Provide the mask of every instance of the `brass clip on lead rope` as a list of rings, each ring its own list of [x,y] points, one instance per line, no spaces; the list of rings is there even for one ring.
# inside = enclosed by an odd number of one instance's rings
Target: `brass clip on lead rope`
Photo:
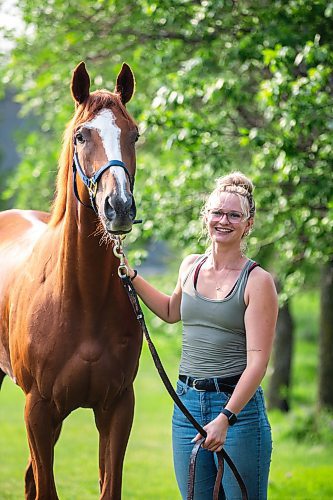
[[[118,276],[121,278],[125,276],[129,276],[129,271],[127,266],[125,262],[125,256],[123,251],[122,242],[122,241],[125,237],[125,235],[120,235],[122,236],[117,236],[115,239],[115,243],[113,247],[113,252],[116,257],[119,258],[120,262],[118,268]]]

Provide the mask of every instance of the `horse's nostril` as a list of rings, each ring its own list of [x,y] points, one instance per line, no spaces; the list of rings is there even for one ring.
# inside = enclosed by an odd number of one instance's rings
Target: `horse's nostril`
[[[105,199],[104,212],[107,219],[112,220],[115,216],[115,210],[111,204],[111,200],[109,196]]]
[[[128,219],[132,222],[135,218],[136,214],[136,210],[134,198],[131,193],[128,193],[125,200],[121,197],[114,194],[109,195],[105,198],[104,207],[104,214],[106,218],[110,221],[114,222],[117,220],[123,220]]]
[[[133,203],[132,203],[130,208],[129,215],[132,220],[134,220],[136,216],[136,209],[135,204],[133,199]]]

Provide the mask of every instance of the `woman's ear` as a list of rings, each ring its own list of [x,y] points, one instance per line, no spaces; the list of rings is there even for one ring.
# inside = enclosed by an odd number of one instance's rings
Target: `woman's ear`
[[[254,221],[253,217],[251,217],[247,220],[247,224],[242,237],[245,237],[249,235],[252,230],[254,222]]]

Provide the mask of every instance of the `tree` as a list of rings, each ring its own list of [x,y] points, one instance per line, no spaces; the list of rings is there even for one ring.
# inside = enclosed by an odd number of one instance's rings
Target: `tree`
[[[95,85],[113,88],[114,66],[125,60],[130,63],[137,77],[137,96],[130,105],[140,124],[143,138],[139,158],[136,195],[139,212],[144,215],[143,236],[169,238],[177,233],[177,248],[192,246],[200,230],[200,212],[203,196],[212,186],[214,178],[233,168],[238,168],[252,175],[257,186],[256,196],[259,209],[255,233],[250,239],[251,254],[264,264],[272,267],[283,285],[282,303],[302,285],[313,267],[329,261],[332,245],[332,79],[332,4],[319,0],[308,2],[301,0],[253,2],[168,0],[127,2],[123,0],[42,3],[21,0],[20,4],[27,27],[26,33],[18,38],[4,77],[19,89],[18,97],[27,111],[39,113],[42,131],[30,133],[22,144],[25,158],[7,191],[21,206],[48,207],[53,190],[54,170],[62,130],[71,113],[68,86],[71,70],[83,58],[95,76]],[[32,187],[36,182],[43,187],[37,191]]]
[[[319,403],[320,407],[332,409],[333,407],[333,393],[330,382],[333,376],[333,352],[332,348],[333,340],[333,264],[332,260],[324,266],[322,276],[321,299],[320,337],[320,350],[319,373]]]
[[[304,282],[310,267],[325,264],[327,276],[331,275],[333,239],[332,234],[333,221],[332,202],[332,125],[331,118],[333,81],[332,76],[332,47],[320,44],[320,36],[316,35],[313,41],[307,41],[302,48],[294,49],[277,45],[274,50],[266,51],[266,62],[270,68],[271,78],[262,83],[259,95],[268,119],[265,129],[258,132],[258,151],[254,157],[254,164],[261,181],[266,175],[267,183],[274,177],[278,184],[275,188],[275,193],[263,190],[263,195],[271,202],[273,230],[266,228],[267,239],[280,240],[276,248],[279,253],[280,263],[285,270],[278,275],[286,275],[284,293],[286,298],[291,291]],[[332,292],[332,283],[328,282],[322,294],[322,319],[321,338],[319,404],[333,409],[332,399],[327,395],[331,392],[327,375],[331,369],[331,356],[327,353],[332,352],[333,340],[332,326],[329,322],[331,304],[325,297]],[[268,179],[268,165],[273,165]]]
[[[280,308],[277,322],[276,335],[272,357],[272,373],[269,380],[269,386],[267,395],[268,405],[269,408],[277,408],[283,411],[289,411],[290,407],[291,372],[293,351],[293,336],[294,328],[293,321],[288,301],[286,301]]]

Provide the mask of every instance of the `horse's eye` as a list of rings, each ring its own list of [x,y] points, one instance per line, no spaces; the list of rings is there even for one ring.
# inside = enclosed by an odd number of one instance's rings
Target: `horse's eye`
[[[85,140],[81,132],[78,132],[75,137],[76,137],[77,143],[78,141],[81,145],[82,144],[86,141]]]
[[[139,132],[136,136],[135,141],[136,143],[139,139],[140,135]]]

